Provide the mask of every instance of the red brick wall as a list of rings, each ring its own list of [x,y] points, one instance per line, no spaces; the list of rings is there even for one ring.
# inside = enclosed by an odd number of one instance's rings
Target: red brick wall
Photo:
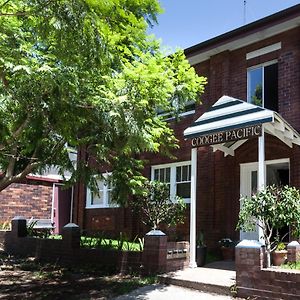
[[[300,291],[300,270],[290,270],[278,268],[263,268],[264,264],[264,257],[265,257],[263,248],[242,247],[244,248],[236,247],[236,278],[237,292],[239,297],[254,299],[265,299],[263,300],[272,299],[290,299],[288,300],[299,299]]]
[[[43,219],[51,219],[52,195],[52,183],[32,182],[28,182],[27,184],[19,183],[15,183],[11,185],[4,190],[0,192],[0,203],[1,208],[0,213],[0,222],[11,220],[14,216],[22,216],[26,218],[31,218],[31,217]]]
[[[196,114],[184,117],[180,122],[170,122],[170,126],[174,129],[175,134],[179,140],[180,149],[175,150],[174,154],[178,161],[190,160],[190,142],[183,139],[183,131],[189,126],[224,94],[241,99],[246,99],[247,93],[247,68],[276,59],[278,60],[279,92],[279,112],[296,130],[300,131],[300,27],[236,50],[220,53],[194,66],[198,74],[206,76],[209,80],[202,98],[202,104],[196,107]],[[239,238],[239,233],[235,231],[239,209],[240,181],[240,164],[257,161],[257,138],[248,141],[235,151],[235,157],[225,156],[220,152],[213,152],[210,147],[198,148],[197,203],[197,228],[203,230],[209,247],[217,247],[217,241],[224,237]],[[291,184],[300,187],[300,146],[294,146],[292,150],[274,137],[266,136],[266,159],[290,158],[290,174]],[[144,171],[144,175],[150,178],[150,166],[172,162],[175,160],[158,155],[145,154],[142,158],[147,164]],[[281,41],[282,49],[246,61],[246,53]],[[85,218],[78,219],[86,221],[85,228],[89,228],[92,214],[94,218],[98,214],[100,218],[105,213],[98,210],[93,212],[82,209],[82,214],[85,214]],[[137,219],[127,215],[126,219],[127,229],[131,223],[132,231],[141,232],[141,227]],[[187,220],[185,224],[178,227],[179,235],[189,238],[189,214],[187,210]],[[112,216],[119,219],[121,224],[125,222],[121,211],[117,212],[110,211]]]

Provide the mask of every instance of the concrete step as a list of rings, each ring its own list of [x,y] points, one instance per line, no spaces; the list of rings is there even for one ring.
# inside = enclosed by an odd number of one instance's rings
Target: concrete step
[[[202,268],[189,268],[182,270],[165,274],[159,275],[159,282],[166,284],[170,284],[192,289],[194,289],[205,292],[213,293],[221,295],[231,295],[231,289],[235,284],[235,271],[218,269],[207,268],[200,267]]]

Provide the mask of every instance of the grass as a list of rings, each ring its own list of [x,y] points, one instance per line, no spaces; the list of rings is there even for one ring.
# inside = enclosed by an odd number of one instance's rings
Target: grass
[[[142,251],[143,249],[143,240],[141,239],[137,239],[137,238],[133,241],[129,241],[121,236],[120,240],[115,239],[111,239],[100,237],[102,236],[96,237],[81,236],[81,247],[93,249],[97,248],[104,249],[110,249],[126,251]],[[52,235],[48,238],[53,239],[62,239],[62,235]]]
[[[292,262],[285,264],[281,265],[282,270],[283,269],[287,269],[300,270],[300,261],[296,262]]]

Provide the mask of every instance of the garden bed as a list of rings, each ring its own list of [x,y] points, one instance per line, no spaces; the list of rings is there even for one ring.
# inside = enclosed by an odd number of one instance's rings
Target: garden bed
[[[3,251],[0,251],[0,299],[96,299],[108,299],[129,292],[135,288],[157,282],[157,277],[142,277],[131,275],[124,275],[114,274],[111,270],[103,268],[96,268],[92,266],[87,266],[79,268],[74,267],[70,268],[63,267],[57,264],[47,264],[38,262],[33,258],[21,258],[6,255]]]

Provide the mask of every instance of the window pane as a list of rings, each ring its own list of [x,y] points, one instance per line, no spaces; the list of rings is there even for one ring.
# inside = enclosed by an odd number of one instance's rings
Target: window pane
[[[99,193],[96,193],[92,192],[91,195],[91,203],[92,205],[96,205],[103,204],[103,191],[99,191]]]
[[[155,169],[154,172],[154,180],[157,181],[159,180],[159,169]]]
[[[252,171],[251,174],[251,194],[253,194],[257,192],[257,171]]]
[[[181,174],[182,168],[180,167],[176,167],[176,182],[180,182],[181,180]]]
[[[182,198],[190,198],[190,182],[186,183],[178,183],[177,186],[177,196],[178,196]]]
[[[188,181],[188,166],[183,166],[182,169],[182,181]]]
[[[158,171],[160,171],[159,178],[160,183],[161,182],[165,182],[165,169],[161,169]]]
[[[272,65],[264,67],[264,107],[275,111],[278,111],[278,65],[277,63]]]
[[[170,181],[170,168],[166,168],[166,173],[165,182],[169,183]]]
[[[107,193],[107,203],[110,205],[112,202],[112,197],[111,192],[112,194],[111,190],[108,190]]]
[[[249,102],[256,105],[262,106],[262,69],[261,67],[253,70],[251,70],[249,72],[249,89],[250,89],[248,94],[249,96],[248,102]]]

